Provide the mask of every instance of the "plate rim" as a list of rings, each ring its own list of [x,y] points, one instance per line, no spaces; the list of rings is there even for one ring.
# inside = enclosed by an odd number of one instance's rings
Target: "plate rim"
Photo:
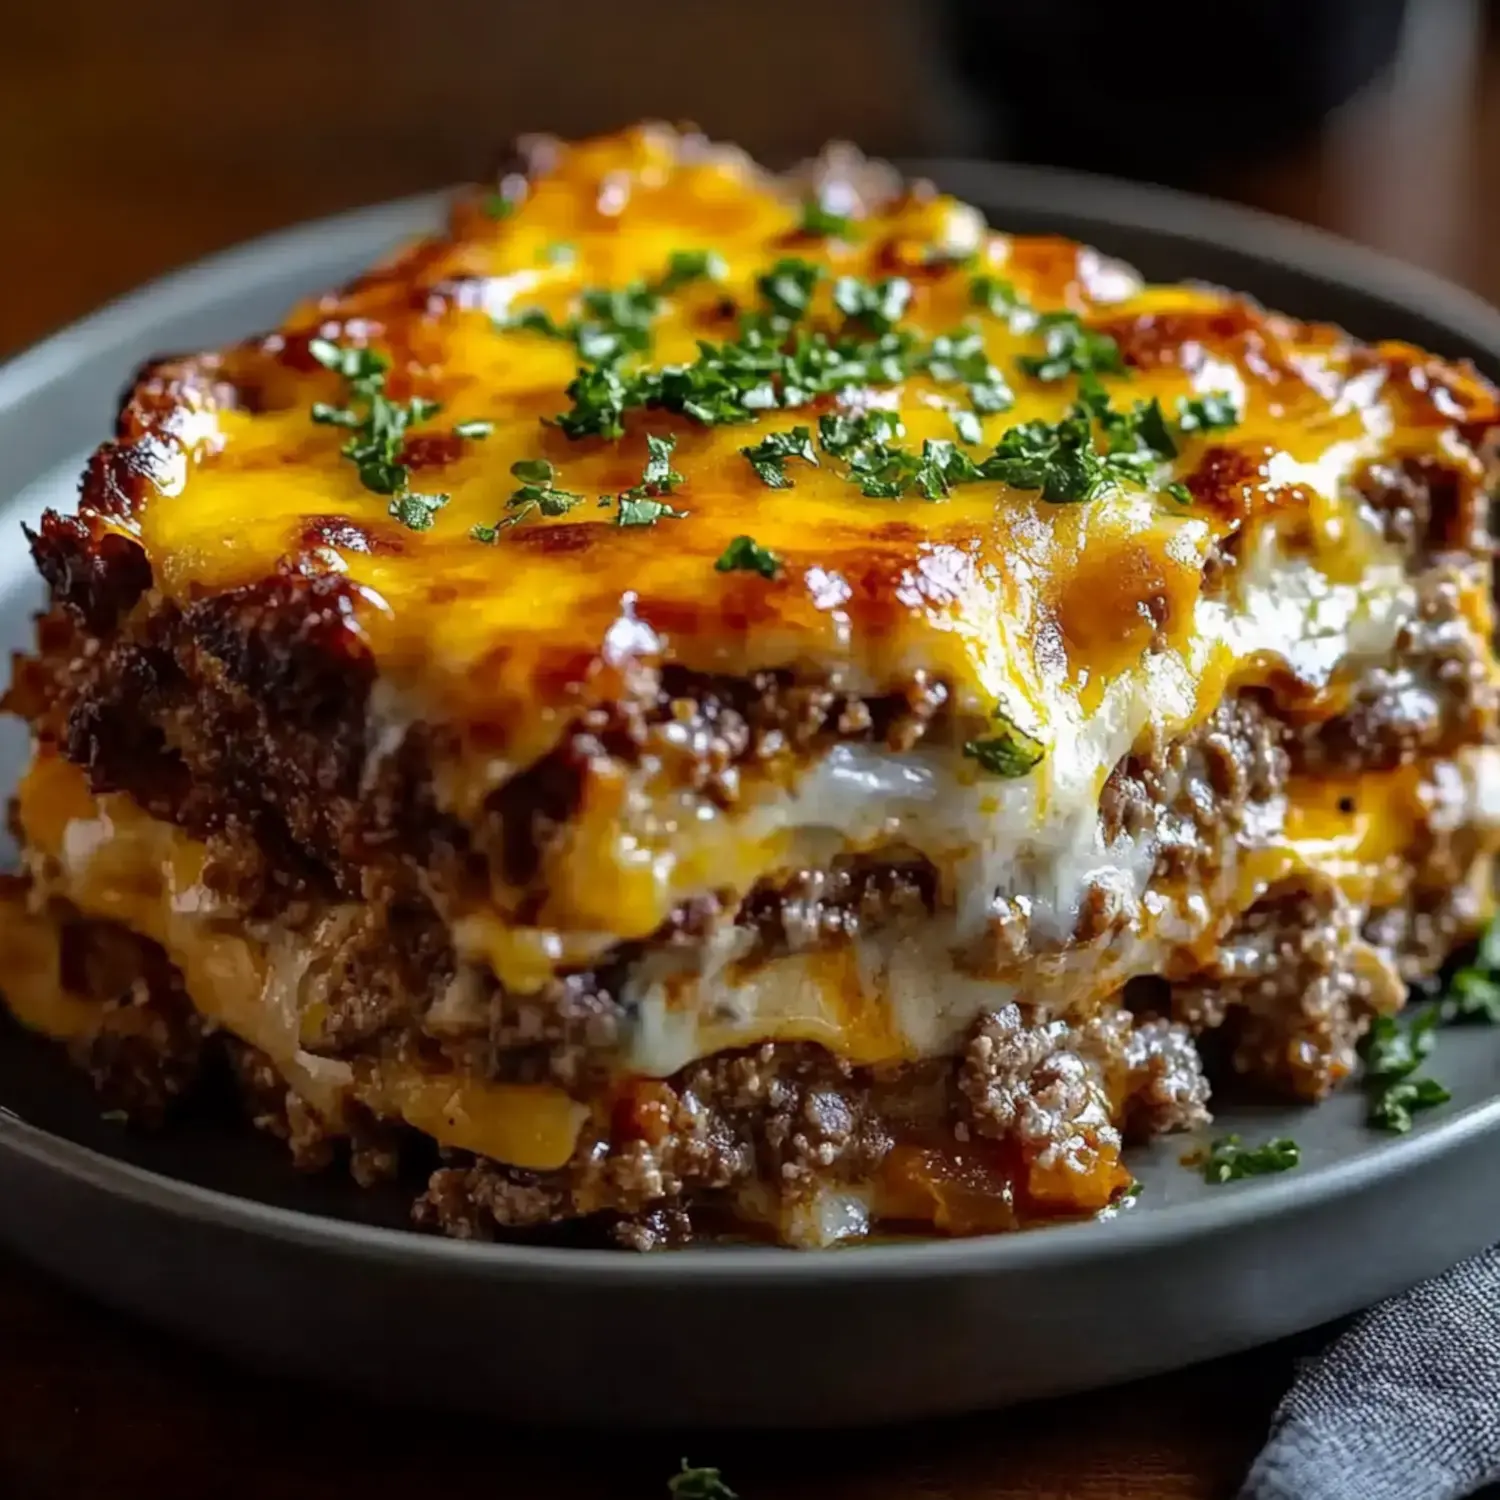
[[[755,1246],[637,1255],[618,1250],[464,1242],[266,1203],[141,1167],[37,1127],[0,1106],[0,1147],[107,1196],[223,1229],[263,1235],[313,1252],[358,1253],[395,1267],[434,1268],[471,1277],[590,1282],[601,1288],[659,1284],[662,1279],[711,1286],[892,1282],[935,1276],[965,1278],[1046,1267],[1069,1267],[1165,1249],[1336,1202],[1384,1180],[1405,1174],[1487,1132],[1500,1130],[1499,1094],[1405,1136],[1378,1141],[1359,1154],[1275,1179],[1224,1187],[1224,1196],[1139,1212],[1124,1208],[1107,1226],[1089,1219],[1013,1234],[871,1246],[812,1253]],[[1442,327],[1462,343],[1500,362],[1500,309],[1438,275],[1324,230],[1260,210],[1163,187],[1052,168],[960,158],[925,158],[897,163],[904,172],[949,186],[971,201],[1088,220],[1229,251],[1405,308]],[[440,220],[456,189],[448,188],[350,210],[263,234],[155,278],[0,363],[0,416],[76,373],[100,346],[132,342],[168,316],[212,307],[238,280],[267,266],[330,259],[341,246],[368,255],[378,240],[408,237]]]

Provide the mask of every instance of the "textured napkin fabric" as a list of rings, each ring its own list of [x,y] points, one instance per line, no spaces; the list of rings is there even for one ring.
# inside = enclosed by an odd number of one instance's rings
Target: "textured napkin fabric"
[[[1440,1277],[1364,1313],[1323,1355],[1307,1362],[1273,1418],[1270,1436],[1240,1491],[1239,1500],[1458,1500],[1500,1480],[1500,1248],[1466,1261]]]

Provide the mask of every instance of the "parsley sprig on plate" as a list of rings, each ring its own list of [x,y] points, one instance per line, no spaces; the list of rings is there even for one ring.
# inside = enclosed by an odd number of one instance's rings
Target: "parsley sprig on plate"
[[[1296,1141],[1279,1136],[1256,1147],[1245,1146],[1238,1135],[1232,1134],[1217,1139],[1211,1145],[1203,1164],[1203,1175],[1207,1182],[1217,1185],[1253,1176],[1275,1174],[1292,1169],[1299,1164],[1300,1154]]]
[[[1418,1073],[1434,1048],[1436,1030],[1442,1025],[1463,1023],[1500,1024],[1500,916],[1491,922],[1477,945],[1473,962],[1454,971],[1439,999],[1411,1017],[1376,1016],[1361,1046],[1369,1105],[1368,1124],[1396,1134],[1412,1130],[1414,1114],[1448,1103],[1452,1095],[1439,1080]]]

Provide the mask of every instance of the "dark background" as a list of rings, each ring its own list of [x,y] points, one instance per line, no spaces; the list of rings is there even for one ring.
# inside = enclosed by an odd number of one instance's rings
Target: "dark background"
[[[1007,154],[1183,182],[1329,226],[1499,295],[1500,55],[1488,41],[1497,9],[1474,0],[1409,0],[1400,36],[1401,0],[802,0],[556,0],[522,4],[507,0],[182,0],[0,0],[0,352],[17,347],[162,270],[271,227],[484,173],[518,131],[594,132],[642,117],[690,120],[774,163],[788,162],[839,136],[882,155]],[[1331,115],[1321,112],[1393,53],[1386,75]]]
[[[593,132],[645,117],[689,120],[780,165],[840,136],[881,155],[988,154],[1057,162],[1189,186],[1307,220],[1425,265],[1500,300],[1500,7],[1468,0],[968,0],[563,0],[527,5],[481,0],[0,0],[0,356],[147,279],[217,248],[298,220],[483,174],[518,131]],[[234,1371],[60,1293],[37,1274],[0,1260],[0,1494],[9,1500],[56,1496],[403,1497],[484,1489],[519,1497],[659,1496],[679,1454],[675,1440],[561,1441],[479,1423],[405,1419]],[[1301,1355],[1321,1344],[1308,1339],[1117,1392],[930,1428],[823,1442],[700,1438],[687,1449],[698,1462],[722,1462],[746,1500],[1104,1500],[1197,1500],[1231,1493]]]

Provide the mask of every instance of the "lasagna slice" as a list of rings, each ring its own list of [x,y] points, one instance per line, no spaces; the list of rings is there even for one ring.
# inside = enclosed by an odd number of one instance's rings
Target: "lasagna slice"
[[[448,227],[242,345],[145,368],[86,473],[76,515],[47,514],[31,543],[51,599],[7,700],[35,737],[14,810],[25,867],[6,892],[6,998],[21,1023],[61,1039],[112,1095],[143,1116],[225,1078],[306,1165],[342,1157],[362,1180],[416,1172],[419,1222],[473,1238],[563,1226],[643,1248],[729,1234],[818,1247],[888,1229],[973,1234],[1101,1211],[1131,1188],[1124,1143],[1207,1120],[1210,1074],[1315,1101],[1350,1075],[1360,1034],[1489,919],[1500,810],[1487,499],[1497,393],[1470,369],[1266,312],[1240,295],[1153,284],[1076,243],[994,232],[975,210],[839,149],[784,180],[696,136],[647,127],[576,145],[534,141],[513,173],[456,201]]]

